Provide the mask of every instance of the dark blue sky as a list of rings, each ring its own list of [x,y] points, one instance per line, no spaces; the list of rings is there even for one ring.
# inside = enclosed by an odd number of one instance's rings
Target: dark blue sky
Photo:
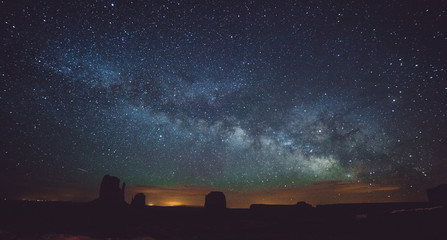
[[[105,173],[118,176],[130,184],[164,187],[197,186],[244,192],[248,189],[279,190],[333,181],[345,184],[359,184],[397,187],[400,200],[420,199],[424,189],[447,181],[447,115],[447,26],[447,1],[435,1],[293,1],[209,1],[200,3],[188,1],[2,1],[2,40],[0,94],[0,193],[7,198],[22,198],[31,192],[56,192],[65,189],[96,186]]]

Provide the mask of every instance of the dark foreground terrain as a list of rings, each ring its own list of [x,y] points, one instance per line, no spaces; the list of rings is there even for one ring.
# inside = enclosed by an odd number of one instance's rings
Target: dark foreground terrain
[[[447,239],[447,213],[445,207],[426,203],[402,203],[325,205],[314,208],[302,208],[295,206],[282,206],[254,205],[249,209],[226,209],[214,210],[197,207],[134,207],[126,205],[114,206],[106,206],[90,203],[11,201],[0,201],[0,239],[190,239]]]

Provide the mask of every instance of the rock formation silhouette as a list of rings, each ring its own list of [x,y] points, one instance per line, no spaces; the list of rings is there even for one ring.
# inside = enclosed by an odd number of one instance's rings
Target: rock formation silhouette
[[[312,205],[307,203],[303,201],[299,201],[301,202],[297,202],[296,207],[300,209],[304,209],[302,210],[306,209],[310,210],[313,209]]]
[[[134,197],[131,202],[131,206],[138,207],[143,207],[147,204],[145,204],[146,200],[146,196],[142,193],[137,193]]]
[[[98,203],[99,203],[103,205],[122,205],[126,204],[125,199],[124,201],[125,191],[125,185],[124,181],[121,188],[119,187],[120,181],[121,180],[117,177],[108,175],[105,175],[102,180],[100,187],[99,196],[100,197],[93,202]]]
[[[447,205],[447,184],[441,184],[436,187],[432,188],[426,190],[428,199],[430,203],[438,204]]]
[[[226,209],[226,199],[224,194],[222,193],[224,192],[217,191],[213,191],[206,195],[205,199],[205,203],[204,207],[207,209],[211,209],[215,210],[222,209]]]

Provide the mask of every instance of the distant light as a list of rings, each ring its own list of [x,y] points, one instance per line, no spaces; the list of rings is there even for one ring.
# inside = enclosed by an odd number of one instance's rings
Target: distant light
[[[182,202],[174,201],[166,201],[168,202],[164,202],[160,205],[165,206],[180,206],[184,204]]]

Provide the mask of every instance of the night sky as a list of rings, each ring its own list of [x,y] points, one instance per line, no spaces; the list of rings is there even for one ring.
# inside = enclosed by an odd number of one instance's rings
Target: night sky
[[[307,200],[310,204],[348,202],[397,201],[426,201],[425,189],[447,181],[447,1],[317,1],[1,1],[0,124],[0,193],[2,198],[86,201],[95,199],[103,174],[116,175],[128,184],[128,201],[135,192],[145,192],[150,205],[202,205],[207,191],[220,190],[227,194],[227,204],[231,207],[248,207],[250,203],[294,203]]]

